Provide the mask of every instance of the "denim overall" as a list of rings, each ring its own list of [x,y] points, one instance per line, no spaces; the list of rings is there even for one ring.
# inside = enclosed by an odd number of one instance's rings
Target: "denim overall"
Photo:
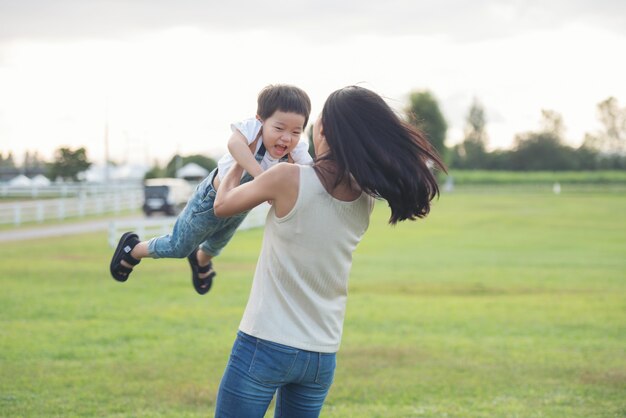
[[[226,218],[219,218],[215,216],[213,209],[216,192],[213,186],[213,180],[217,173],[217,167],[198,185],[193,195],[177,219],[171,234],[151,239],[148,244],[149,256],[153,258],[185,258],[199,246],[208,255],[217,256],[230,240],[241,223],[250,211],[248,211]],[[261,146],[255,155],[256,161],[260,164],[266,152],[265,146],[261,142]],[[241,184],[251,181],[253,177],[246,172],[239,183]],[[280,161],[288,161],[288,156],[283,156]]]

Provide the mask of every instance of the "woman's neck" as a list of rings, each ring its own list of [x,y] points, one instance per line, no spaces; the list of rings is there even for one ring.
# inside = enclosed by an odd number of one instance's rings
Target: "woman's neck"
[[[314,166],[319,179],[328,193],[339,200],[346,200],[348,201],[356,199],[361,193],[361,189],[352,176],[348,173],[341,173],[336,163],[330,160],[315,161]]]

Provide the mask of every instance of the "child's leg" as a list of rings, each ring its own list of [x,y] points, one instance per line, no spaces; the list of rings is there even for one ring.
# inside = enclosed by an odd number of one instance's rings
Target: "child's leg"
[[[211,262],[213,255],[207,253],[200,247],[197,252],[196,255],[197,260],[200,267],[204,267],[208,266]],[[211,272],[212,271],[208,271],[204,273],[199,273],[199,277],[202,279],[206,278]]]
[[[221,219],[220,223],[196,251],[189,255],[188,259],[192,270],[192,283],[196,291],[202,295],[206,294],[210,289],[216,273],[212,266],[212,259],[220,253],[224,246],[228,243],[247,214],[247,212],[233,217]]]
[[[215,195],[215,191],[212,186],[212,175],[210,175],[198,185],[194,193],[183,210],[177,218],[171,234],[166,235],[137,243],[131,250],[130,254],[136,261],[146,257],[157,258],[183,258],[190,254],[201,242],[205,240],[219,222],[213,213],[213,203]],[[120,264],[125,267],[133,268],[126,260],[121,260]]]
[[[191,253],[187,258],[192,271],[192,284],[197,293],[204,296],[211,288],[213,281],[217,273],[213,270],[211,261],[212,255],[207,254],[199,249]]]
[[[185,258],[194,251],[200,243],[207,239],[220,224],[222,220],[214,216],[213,209],[215,191],[211,184],[211,175],[199,185],[183,210],[178,216],[171,234],[166,235],[149,240],[146,246],[138,250],[139,254],[155,258]]]
[[[196,256],[200,266],[205,266],[209,264],[213,258],[220,254],[222,250],[228,243],[231,240],[239,226],[247,216],[248,212],[246,212],[222,220],[222,223],[213,232],[208,238],[204,240],[200,246]]]
[[[141,260],[143,258],[148,256],[148,241],[143,241],[135,245],[135,247],[131,250],[130,255],[137,260]],[[119,264],[129,268],[135,267],[126,261],[126,260],[122,259]]]
[[[183,258],[190,254],[206,237],[206,233],[196,228],[188,228],[188,216],[194,216],[190,212],[185,213],[186,208],[176,220],[172,233],[167,235],[154,238],[148,241],[142,241],[136,244],[132,249],[130,254],[134,259],[139,260],[146,257],[157,258]],[[134,266],[130,264],[125,260],[121,260],[120,264],[126,267],[133,268]]]

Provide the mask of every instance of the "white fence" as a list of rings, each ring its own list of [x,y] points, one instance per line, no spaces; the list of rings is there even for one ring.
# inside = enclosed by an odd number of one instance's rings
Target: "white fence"
[[[143,190],[141,182],[130,182],[128,183],[113,183],[107,184],[93,183],[81,183],[55,184],[43,186],[12,186],[8,184],[0,184],[0,198],[45,198],[54,197],[63,198],[70,197],[91,196],[111,194],[124,194],[130,192],[138,192]]]
[[[72,198],[48,199],[40,200],[0,203],[0,224],[11,224],[18,226],[24,223],[35,222],[39,223],[49,220],[61,220],[69,218],[83,217],[89,215],[97,215],[109,213],[119,213],[123,211],[140,209],[143,202],[143,193],[141,189],[135,187],[135,191],[131,189],[118,193],[97,194],[89,197],[85,192],[78,197]]]
[[[134,231],[143,241],[154,237],[168,234],[172,231],[176,218],[174,217],[166,217],[164,218],[147,218],[131,221],[114,221],[109,224],[108,242],[112,249],[116,247],[121,235],[127,231]],[[250,229],[263,226],[270,206],[269,204],[264,203],[251,210],[237,230]]]

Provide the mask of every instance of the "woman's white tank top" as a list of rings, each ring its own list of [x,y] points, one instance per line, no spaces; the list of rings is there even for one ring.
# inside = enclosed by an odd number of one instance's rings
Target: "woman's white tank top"
[[[374,200],[364,192],[354,201],[346,202],[334,198],[326,191],[312,167],[300,166],[300,180],[298,196],[294,207],[286,216],[278,218],[271,207],[266,220],[262,248],[257,265],[250,295],[239,329],[252,336],[305,350],[330,353],[338,351],[341,339],[345,314],[348,282],[352,261],[352,255],[368,226]]]

